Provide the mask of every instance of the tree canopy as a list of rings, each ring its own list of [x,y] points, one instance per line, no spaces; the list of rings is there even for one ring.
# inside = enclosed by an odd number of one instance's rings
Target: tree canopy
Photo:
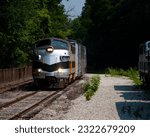
[[[61,4],[61,0],[0,0],[0,68],[12,67],[17,66],[21,66],[25,65],[30,62],[29,61],[29,55],[35,41],[42,38],[48,37],[55,36],[63,38],[67,37],[69,35],[70,31],[68,26],[69,22],[68,18],[65,14],[64,6],[62,5]]]
[[[85,5],[83,8],[82,15],[74,20],[70,20],[65,13],[64,7],[61,3],[61,0],[0,0],[0,64],[0,68],[3,68],[15,66],[22,66],[28,64],[30,60],[29,56],[32,48],[35,41],[42,38],[50,37],[54,36],[62,38],[66,38],[67,37],[81,41],[87,48],[87,53],[88,69],[100,69],[106,67],[132,67],[137,66],[138,62],[138,48],[140,44],[148,40],[150,35],[150,26],[149,28],[150,20],[150,0],[86,0]]]
[[[140,44],[150,39],[150,26],[149,28],[150,20],[150,0],[86,0],[85,6],[84,6],[81,17],[78,18],[73,21],[74,25],[78,24],[78,31],[73,26],[74,34],[77,39],[81,39],[87,47],[88,53],[88,67],[92,69],[98,69],[106,67],[132,67],[137,66],[138,62],[138,48]]]

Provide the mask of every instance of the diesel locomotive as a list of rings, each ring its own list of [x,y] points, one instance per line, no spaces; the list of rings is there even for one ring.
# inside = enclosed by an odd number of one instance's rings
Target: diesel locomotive
[[[150,41],[148,41],[146,42],[141,44],[139,48],[139,60],[138,67],[140,74],[140,79],[145,83],[143,84],[149,85],[150,83]]]
[[[73,81],[77,78],[82,76],[86,71],[86,47],[80,44],[75,40],[66,40],[58,38],[52,37],[54,38],[48,38],[40,40],[35,43],[33,59],[33,63],[32,61],[33,66],[32,68],[33,72],[32,73],[35,85],[40,87],[47,86],[51,88],[62,88],[64,87]]]

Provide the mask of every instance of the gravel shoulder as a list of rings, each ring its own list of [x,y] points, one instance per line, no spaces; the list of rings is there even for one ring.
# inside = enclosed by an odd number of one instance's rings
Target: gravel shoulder
[[[100,79],[100,84],[99,88],[96,92],[95,94],[90,101],[86,101],[83,90],[83,86],[82,85],[86,82],[88,78],[93,76],[93,74],[86,74],[82,80],[76,81],[74,82],[76,82],[75,86],[68,85],[70,86],[70,92],[62,96],[51,104],[36,115],[33,119],[60,120],[132,120],[141,119],[143,120],[150,119],[150,92],[146,92],[137,90],[134,85],[132,81],[126,77],[112,77],[108,75],[100,75],[101,81]]]
[[[64,117],[65,120],[117,120],[124,119],[128,120],[133,119],[150,119],[150,94],[146,92],[142,91],[137,91],[132,81],[126,77],[112,77],[104,75],[100,75],[101,79],[99,88],[95,95],[94,95],[90,101],[86,101],[84,96],[81,96],[75,100],[72,101],[72,105]],[[87,73],[88,77],[91,77],[91,75]]]

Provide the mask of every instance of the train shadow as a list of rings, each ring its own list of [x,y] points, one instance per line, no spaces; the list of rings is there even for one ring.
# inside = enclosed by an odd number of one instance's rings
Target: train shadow
[[[118,114],[120,118],[120,119],[125,120],[150,120],[150,92],[146,91],[140,91],[135,88],[135,86],[131,85],[132,86],[124,85],[115,85],[114,88],[118,95],[119,93],[120,97],[124,98],[125,101],[115,102],[117,103],[115,103]]]
[[[35,86],[33,82],[26,84],[19,87],[20,90],[24,92],[27,92],[38,91],[36,92],[41,91],[56,91],[61,89],[59,88],[52,88],[45,86],[39,87]]]

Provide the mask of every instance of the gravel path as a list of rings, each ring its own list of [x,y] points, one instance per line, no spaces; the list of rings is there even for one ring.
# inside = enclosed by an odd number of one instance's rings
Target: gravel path
[[[150,119],[150,94],[146,92],[141,91],[137,91],[133,85],[132,81],[125,77],[113,77],[102,75],[100,75],[101,79],[100,86],[98,90],[95,95],[94,95],[90,101],[86,101],[84,96],[80,96],[80,97],[72,101],[71,106],[67,113],[66,112],[63,118],[65,120],[111,120],[128,119],[126,120],[135,119]],[[86,74],[91,78],[92,74]]]

